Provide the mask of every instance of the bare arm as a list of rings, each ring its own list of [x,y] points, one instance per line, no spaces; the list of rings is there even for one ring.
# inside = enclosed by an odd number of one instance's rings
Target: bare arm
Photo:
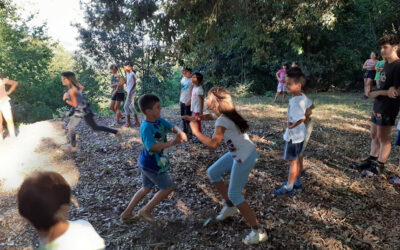
[[[279,77],[279,72],[277,72],[276,75],[277,80],[279,81],[280,80]]]
[[[389,95],[389,91],[387,90],[379,90],[377,91],[373,91],[369,92],[368,97],[371,98],[377,98],[379,96],[387,96]]]
[[[182,119],[190,121],[199,121],[203,120],[204,121],[215,120],[215,118],[210,114],[204,114],[206,115],[201,115],[196,117],[192,116],[181,116],[181,120]]]
[[[203,113],[204,103],[204,96],[203,95],[199,95],[200,101],[200,106],[201,104],[200,109],[200,115],[204,114]]]
[[[157,143],[152,146],[149,151],[154,152],[158,152],[162,151],[162,150],[179,144],[183,142],[187,142],[187,137],[185,133],[177,127],[175,125],[171,130],[171,132],[176,133],[176,135],[174,139],[168,142],[164,143]]]
[[[3,83],[11,86],[7,92],[5,93],[8,95],[10,95],[13,91],[14,93],[14,91],[18,85],[18,82],[13,80],[7,79],[8,80]]]
[[[197,122],[191,120],[190,125],[192,132],[204,145],[213,150],[217,149],[224,137],[224,133],[226,129],[225,127],[217,126],[214,134],[212,138],[206,136],[200,132],[198,126]]]
[[[78,102],[76,97],[77,93],[77,90],[75,88],[71,88],[68,90],[70,97],[71,100],[69,100],[65,97],[67,96],[65,94],[63,100],[69,105],[73,107],[77,107],[78,106]]]

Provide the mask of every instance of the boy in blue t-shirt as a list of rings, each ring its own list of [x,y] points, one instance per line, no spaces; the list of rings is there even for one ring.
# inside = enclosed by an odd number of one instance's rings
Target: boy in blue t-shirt
[[[142,124],[140,130],[141,139],[144,145],[142,152],[140,153],[138,162],[141,172],[143,187],[135,193],[128,206],[120,216],[123,223],[130,222],[140,218],[153,225],[157,225],[151,213],[154,207],[167,197],[174,190],[174,185],[168,173],[169,165],[168,157],[163,154],[163,150],[176,145],[182,142],[187,142],[187,135],[177,127],[160,117],[161,111],[160,101],[158,97],[154,95],[146,94],[140,98],[139,105],[142,112],[145,116],[145,120]],[[137,215],[132,216],[133,210],[140,200],[146,196],[155,184],[160,189],[146,205],[138,211]],[[167,141],[167,132],[172,132],[177,134],[173,140]]]

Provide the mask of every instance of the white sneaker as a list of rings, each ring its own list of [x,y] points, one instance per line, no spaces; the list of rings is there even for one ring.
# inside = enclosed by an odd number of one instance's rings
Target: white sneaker
[[[226,205],[224,205],[224,206],[217,217],[216,216],[216,220],[220,221],[225,220],[225,219],[234,215],[238,214],[238,210],[237,208],[233,206],[234,207],[229,207]]]
[[[247,245],[258,244],[258,243],[266,241],[268,238],[266,231],[263,229],[258,229],[257,231],[253,230],[243,239],[243,243]]]

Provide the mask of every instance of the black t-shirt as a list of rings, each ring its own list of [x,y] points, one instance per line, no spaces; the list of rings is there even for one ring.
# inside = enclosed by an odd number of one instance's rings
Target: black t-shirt
[[[390,63],[385,63],[383,71],[380,74],[380,84],[382,90],[387,90],[392,86],[396,87],[400,87],[400,59]],[[397,116],[400,106],[400,97],[394,99],[386,96],[379,96],[374,100],[373,110],[374,112],[390,116]]]

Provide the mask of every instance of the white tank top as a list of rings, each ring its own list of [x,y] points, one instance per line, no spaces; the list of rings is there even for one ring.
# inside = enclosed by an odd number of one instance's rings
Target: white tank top
[[[4,82],[9,79],[4,78],[2,79],[0,79],[0,100],[9,100],[9,97],[7,96]]]

